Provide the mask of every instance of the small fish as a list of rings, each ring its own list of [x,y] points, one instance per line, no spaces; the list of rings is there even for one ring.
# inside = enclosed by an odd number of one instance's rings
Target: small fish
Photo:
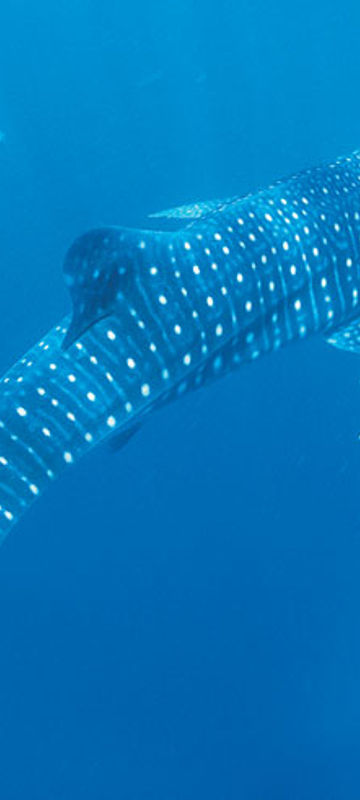
[[[107,436],[115,435],[116,447],[124,444],[152,412],[186,392],[202,387],[240,365],[288,343],[320,332],[334,346],[360,352],[360,153],[306,171],[246,197],[200,203],[163,213],[182,222],[177,231],[141,231],[115,227],[93,230],[76,240],[65,257],[64,274],[74,304],[72,317],[61,322],[12,367],[1,381],[0,404],[0,537],[4,537],[29,506],[61,472]]]

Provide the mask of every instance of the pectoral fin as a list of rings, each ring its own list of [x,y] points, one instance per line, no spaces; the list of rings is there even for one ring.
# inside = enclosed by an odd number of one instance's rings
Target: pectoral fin
[[[356,353],[360,353],[360,320],[356,320],[345,327],[341,328],[333,333],[327,340],[328,343],[340,349]]]
[[[179,220],[190,220],[190,221],[206,217],[223,211],[226,207],[240,198],[234,197],[221,200],[204,201],[192,203],[150,214],[150,218],[163,218]]]

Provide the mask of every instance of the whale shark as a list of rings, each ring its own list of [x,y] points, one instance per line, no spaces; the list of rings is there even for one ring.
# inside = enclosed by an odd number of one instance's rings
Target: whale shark
[[[185,393],[200,388],[241,365],[296,340],[320,333],[336,347],[360,352],[360,151],[350,155],[306,170],[246,196],[195,203],[152,215],[157,229],[138,230],[121,227],[106,227],[89,231],[76,240],[65,257],[64,276],[72,301],[72,315],[63,319],[5,374],[0,383],[0,541],[30,506],[59,475],[107,436],[120,448],[145,421],[148,414]]]

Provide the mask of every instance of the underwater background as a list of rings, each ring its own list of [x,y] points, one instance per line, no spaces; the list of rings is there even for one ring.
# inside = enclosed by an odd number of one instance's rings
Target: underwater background
[[[360,360],[315,338],[275,353],[154,415],[127,447],[114,455],[105,444],[65,474],[21,521],[0,552],[0,796],[2,800],[196,800],[301,800],[359,800],[360,785]],[[185,202],[245,193],[290,173],[360,147],[360,7],[356,0],[304,0],[300,4],[254,0],[70,1],[3,0],[0,11],[0,364],[2,373],[71,308],[62,275],[62,260],[73,239],[88,228],[104,224],[146,226],[147,214]]]

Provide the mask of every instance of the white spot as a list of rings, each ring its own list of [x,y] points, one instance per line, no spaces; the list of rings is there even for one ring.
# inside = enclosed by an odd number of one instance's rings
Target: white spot
[[[1,456],[0,459],[0,463],[5,466],[8,464],[8,460],[5,457]]]
[[[116,421],[115,417],[111,415],[107,419],[107,425],[110,427],[115,427],[116,423]]]
[[[346,266],[349,267],[351,267],[353,263],[351,258],[347,258],[346,262]]]
[[[27,413],[26,409],[20,406],[16,408],[16,410],[19,416],[24,417],[28,414]]]
[[[127,364],[130,369],[134,369],[136,365],[136,363],[134,359],[130,357],[128,358],[127,359]]]
[[[301,301],[298,299],[297,299],[294,304],[294,307],[296,311],[300,311],[301,307]]]
[[[69,382],[74,383],[76,380],[76,378],[74,374],[70,374],[66,377],[68,377]]]
[[[51,433],[49,429],[45,427],[43,427],[42,430],[43,435],[47,437],[50,437],[51,435]]]
[[[218,324],[216,327],[215,331],[217,336],[221,336],[223,333],[223,328],[221,324]]]
[[[127,413],[131,413],[132,409],[132,404],[130,402],[126,402],[125,405],[125,409]]]
[[[290,250],[289,249],[289,243],[286,241],[284,241],[282,245],[283,249],[286,251]]]
[[[55,363],[51,363],[50,362],[49,367],[52,371],[55,371],[57,369],[57,365]]]
[[[92,434],[88,432],[86,432],[84,437],[87,442],[92,442],[93,438]]]
[[[109,340],[114,341],[116,339],[116,335],[113,330],[108,330],[107,332],[107,336]]]
[[[86,395],[89,401],[94,402],[96,400],[96,396],[93,392],[89,391]]]
[[[184,248],[187,250],[191,250],[191,246],[189,242],[187,240],[184,244]]]
[[[230,253],[229,247],[225,246],[221,249],[223,249],[223,253],[226,255],[229,255]]]
[[[160,304],[165,305],[167,303],[167,299],[164,295],[160,295],[158,299],[159,299]]]
[[[313,254],[316,258],[317,257],[319,256],[319,252],[318,248],[314,247],[313,250]]]
[[[183,359],[183,363],[187,366],[190,365],[191,361],[191,356],[190,354],[186,354]]]
[[[237,281],[240,283],[244,282],[243,281],[243,275],[241,273],[237,273]]]
[[[150,392],[150,388],[148,384],[143,384],[141,387],[141,392],[144,397],[145,397],[149,396]]]
[[[290,268],[290,272],[292,275],[296,275],[297,270],[295,266],[293,264]]]
[[[13,515],[10,511],[6,510],[4,512],[5,517],[10,521],[13,520]]]
[[[214,305],[214,301],[212,297],[210,296],[208,296],[206,300],[207,303],[209,307],[212,307]]]
[[[182,330],[180,325],[178,324],[177,323],[174,327],[174,332],[178,335],[180,335]]]
[[[252,308],[252,304],[251,301],[247,301],[245,305],[245,308],[247,312],[251,312]]]
[[[37,486],[33,483],[29,485],[30,492],[31,491],[34,495],[38,495],[39,494],[39,490]]]
[[[193,270],[194,274],[199,275],[200,273],[200,269],[198,265],[194,265],[193,268]]]
[[[37,392],[40,396],[44,396],[45,394],[45,389],[41,387],[39,387],[37,388]]]
[[[327,280],[326,278],[322,278],[321,281],[321,286],[324,288],[326,288],[327,284]]]
[[[67,412],[66,417],[67,415],[67,417],[70,421],[75,422],[76,418],[74,414],[71,412]]]
[[[65,462],[69,464],[72,463],[73,463],[73,457],[70,451],[65,451],[63,455]]]

